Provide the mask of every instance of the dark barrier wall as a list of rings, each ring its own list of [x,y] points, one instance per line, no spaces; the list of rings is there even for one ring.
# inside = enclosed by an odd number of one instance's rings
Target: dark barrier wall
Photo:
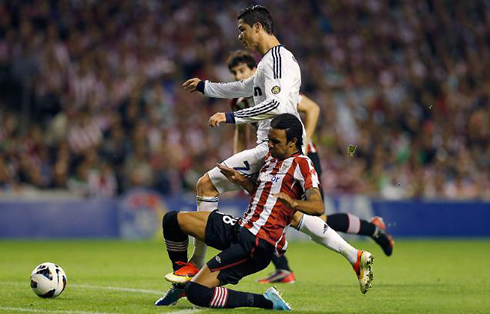
[[[161,217],[166,210],[195,210],[195,200],[191,198],[174,197],[163,200],[154,193],[139,191],[119,200],[108,199],[104,200],[46,201],[0,201],[0,238],[102,238],[107,237],[138,238],[159,237],[161,232]],[[490,237],[490,202],[467,202],[419,201],[413,200],[399,201],[374,200],[361,196],[347,196],[349,197],[327,198],[325,204],[327,214],[338,212],[349,212],[366,219],[376,215],[382,216],[387,224],[390,232],[396,237]],[[247,200],[242,198],[220,201],[220,210],[238,216],[247,209]],[[296,232],[288,232],[293,237]]]

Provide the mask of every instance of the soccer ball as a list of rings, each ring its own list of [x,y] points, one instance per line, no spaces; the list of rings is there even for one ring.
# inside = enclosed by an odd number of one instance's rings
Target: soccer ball
[[[66,275],[63,269],[59,266],[53,263],[47,262],[39,265],[32,271],[30,279],[30,285],[32,289],[39,297],[46,298],[54,298],[61,294],[66,287],[67,279]]]

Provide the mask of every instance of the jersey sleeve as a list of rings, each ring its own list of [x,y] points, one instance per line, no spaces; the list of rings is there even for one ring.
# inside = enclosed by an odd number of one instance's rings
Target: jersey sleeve
[[[252,76],[245,80],[233,82],[223,83],[214,83],[206,80],[204,86],[204,95],[208,97],[217,98],[228,98],[248,97],[253,96],[253,82],[254,76]]]
[[[303,156],[297,158],[297,166],[294,173],[294,178],[300,185],[304,189],[302,190],[306,191],[311,188],[320,188],[320,183],[318,175],[315,169],[311,160],[307,157]]]
[[[263,74],[264,72],[264,86],[266,99],[253,107],[236,111],[234,114],[235,123],[239,124],[256,122],[258,121],[272,118],[277,115],[289,112],[287,106],[288,94],[293,85],[293,79],[284,74],[285,69],[282,64],[282,58],[280,52],[280,46],[272,48],[271,55],[264,63]]]

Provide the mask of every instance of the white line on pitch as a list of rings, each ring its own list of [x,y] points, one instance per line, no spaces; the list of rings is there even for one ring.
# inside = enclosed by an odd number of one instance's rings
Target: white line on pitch
[[[171,312],[166,312],[169,314],[190,314],[197,313],[202,311],[202,309],[192,308],[194,309],[187,309]]]
[[[68,284],[67,287],[70,288],[75,288],[96,289],[104,290],[121,291],[126,292],[145,293],[150,294],[161,295],[166,291],[162,290],[161,291],[155,290],[138,289],[132,288],[117,287],[105,286],[97,286],[82,284]],[[28,286],[28,284],[25,285],[21,283],[17,282],[0,282],[0,285]]]
[[[85,311],[57,310],[37,309],[22,308],[10,307],[0,307],[0,310],[12,311],[23,312],[28,312],[55,313],[77,314],[111,314],[113,313],[99,312],[89,312]]]
[[[70,284],[72,285],[68,285],[68,287],[80,288],[95,289],[100,289],[116,291],[133,292],[140,293],[144,293],[161,295],[165,292],[164,291],[140,289],[128,288],[119,287],[103,286],[95,286],[83,284]]]

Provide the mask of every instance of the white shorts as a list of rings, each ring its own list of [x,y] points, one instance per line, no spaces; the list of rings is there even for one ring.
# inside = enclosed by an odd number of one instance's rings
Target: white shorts
[[[251,149],[245,150],[234,155],[222,162],[222,164],[228,167],[233,168],[245,176],[253,180],[257,178],[260,170],[264,163],[264,160],[269,150],[267,141],[265,141]],[[211,181],[220,194],[224,192],[238,190],[238,186],[232,183],[220,172],[219,168],[216,167],[207,172]]]

